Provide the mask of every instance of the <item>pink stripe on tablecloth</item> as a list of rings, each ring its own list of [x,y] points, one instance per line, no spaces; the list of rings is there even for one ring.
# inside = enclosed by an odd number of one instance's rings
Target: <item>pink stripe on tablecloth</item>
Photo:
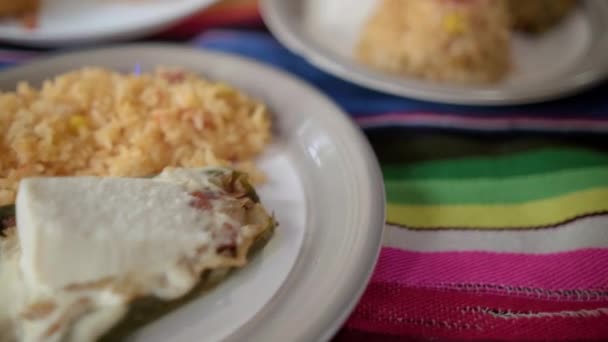
[[[520,114],[515,114],[508,117],[504,117],[491,115],[487,117],[469,117],[461,115],[418,112],[409,112],[407,113],[389,113],[378,115],[357,117],[356,120],[363,128],[369,128],[400,125],[407,126],[428,126],[439,127],[444,126],[447,128],[461,127],[469,129],[486,130],[492,131],[495,130],[518,129],[535,130],[548,130],[553,131],[557,130],[570,131],[608,131],[608,121],[602,120],[565,118],[561,119],[554,118],[550,119],[528,117]]]
[[[552,341],[560,342],[573,341],[608,341],[608,299],[591,301],[559,300],[477,293],[458,290],[432,289],[417,287],[408,287],[393,283],[384,283],[372,282],[365,292],[356,308],[346,323],[345,328],[337,337],[336,341],[432,340],[447,341]]]
[[[384,248],[371,282],[394,282],[405,286],[440,287],[458,287],[479,290],[481,285],[497,285],[499,290],[509,291],[511,287],[561,291],[566,290],[599,290],[598,295],[606,295],[602,292],[608,289],[608,249],[588,249],[566,252],[546,254],[531,254],[476,252],[414,252],[391,248]]]

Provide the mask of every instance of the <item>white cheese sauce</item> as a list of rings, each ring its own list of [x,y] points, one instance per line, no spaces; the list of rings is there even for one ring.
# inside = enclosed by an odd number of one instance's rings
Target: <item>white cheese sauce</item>
[[[21,182],[17,202],[17,228],[21,249],[20,258],[0,258],[0,330],[16,330],[20,341],[28,342],[47,341],[94,341],[124,316],[130,301],[138,297],[152,295],[168,301],[183,296],[198,283],[202,270],[222,266],[225,261],[220,250],[243,242],[244,236],[252,234],[246,222],[247,217],[239,199],[233,198],[222,189],[219,178],[231,171],[219,169],[168,169],[153,179],[104,178],[92,177],[27,179]],[[20,317],[17,329],[2,329],[15,317]],[[26,289],[27,295],[18,294],[20,288]]]

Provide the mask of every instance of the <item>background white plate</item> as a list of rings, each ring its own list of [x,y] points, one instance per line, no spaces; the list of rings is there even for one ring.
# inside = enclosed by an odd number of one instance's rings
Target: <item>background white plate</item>
[[[263,16],[268,26],[281,42],[316,66],[339,77],[369,88],[400,96],[450,103],[478,105],[488,104],[497,105],[509,105],[535,102],[557,98],[578,91],[603,79],[608,73],[608,0],[584,0],[577,10],[560,25],[551,31],[534,39],[517,33],[513,40],[515,69],[505,81],[498,84],[485,86],[464,86],[432,82],[411,78],[392,76],[361,65],[354,60],[352,52],[363,24],[375,7],[379,0],[316,0],[261,0],[261,7]]]
[[[35,84],[60,73],[85,65],[103,66],[122,71],[131,71],[137,62],[145,72],[158,64],[180,66],[212,78],[225,81],[266,102],[273,112],[276,131],[275,141],[258,163],[268,173],[269,183],[259,188],[263,203],[276,213],[280,226],[272,240],[255,260],[208,294],[145,328],[135,336],[135,341],[162,342],[234,340],[243,341],[313,341],[329,338],[339,328],[358,300],[371,274],[380,248],[384,221],[384,190],[380,170],[370,147],[362,134],[334,104],[309,86],[283,73],[256,63],[228,55],[163,45],[137,45],[76,53],[52,58],[0,73],[0,90],[13,89],[19,80],[27,80]]]
[[[25,28],[19,20],[0,20],[0,40],[26,45],[47,47],[64,45],[91,44],[101,41],[135,38],[157,32],[200,9],[207,7],[218,0],[41,0],[42,7],[38,16],[38,27],[32,30]]]

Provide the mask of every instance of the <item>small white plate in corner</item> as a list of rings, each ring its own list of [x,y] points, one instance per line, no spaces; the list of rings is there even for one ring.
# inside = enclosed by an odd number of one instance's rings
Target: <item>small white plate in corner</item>
[[[380,0],[268,0],[261,0],[261,9],[265,22],[276,37],[290,49],[321,69],[336,76],[368,88],[395,95],[417,99],[454,104],[479,105],[512,105],[539,102],[559,98],[582,90],[604,79],[608,74],[608,23],[608,2],[603,0],[584,0],[576,10],[556,28],[535,38],[514,33],[513,48],[515,68],[509,77],[502,82],[494,85],[466,86],[434,82],[390,75],[374,70],[356,62],[353,56],[353,50],[363,24]]]
[[[50,47],[84,45],[91,45],[99,42],[112,41],[136,38],[155,33],[167,27],[181,19],[218,1],[216,0],[41,0],[41,8],[37,16],[37,26],[32,29],[26,28],[21,21],[14,19],[4,19],[0,21],[0,40],[21,45],[44,47]]]

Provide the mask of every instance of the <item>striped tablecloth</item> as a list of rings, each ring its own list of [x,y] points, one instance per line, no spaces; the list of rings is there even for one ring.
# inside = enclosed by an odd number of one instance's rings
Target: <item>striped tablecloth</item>
[[[195,16],[160,36],[164,38],[197,36],[186,44],[244,55],[284,69],[310,82],[341,105],[366,132],[380,160],[384,174],[388,201],[387,222],[384,247],[371,282],[357,307],[335,339],[339,341],[444,340],[513,341],[540,341],[608,340],[608,141],[608,84],[598,87],[578,96],[539,105],[511,107],[473,107],[444,105],[398,98],[363,89],[327,75],[287,51],[259,26],[259,16],[250,1],[241,0]],[[0,53],[0,65],[10,65],[38,55],[42,52],[3,49]],[[238,25],[239,29],[205,30],[222,24]]]

